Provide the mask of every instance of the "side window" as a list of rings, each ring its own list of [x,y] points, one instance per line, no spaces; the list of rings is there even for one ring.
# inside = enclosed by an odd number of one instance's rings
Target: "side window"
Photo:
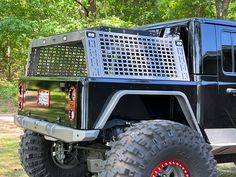
[[[175,27],[159,28],[151,30],[150,31],[150,32],[154,32],[158,34],[159,37],[169,38],[168,37],[177,39],[181,39],[183,42],[183,44],[185,52],[186,59],[188,64],[189,64],[189,58],[190,54],[189,45],[189,41],[188,30],[189,32],[188,26],[173,26]]]
[[[216,36],[215,25],[211,24],[203,24],[205,23],[201,24],[201,43],[202,61],[202,74],[211,75],[216,75],[218,70],[217,60],[218,58]],[[200,67],[199,69],[201,69]]]
[[[229,73],[236,72],[236,39],[236,33],[227,32],[223,32],[222,34],[221,41],[222,39],[221,45],[222,43],[222,50],[223,66],[223,70],[226,72],[231,72]]]
[[[193,73],[193,66],[194,68],[193,59],[193,47],[192,49],[193,43],[193,37],[192,30],[193,30],[190,24],[182,25],[175,24],[178,26],[175,26],[158,28],[158,25],[157,27],[150,30],[148,31],[157,33],[159,37],[172,37],[177,39],[181,39],[183,42],[184,51],[185,51],[186,60],[188,67],[190,73]]]
[[[233,64],[234,68],[233,66],[233,72],[236,72],[236,33],[233,33],[231,34],[232,36],[233,50],[232,48],[233,52],[233,56],[234,60],[233,59]]]

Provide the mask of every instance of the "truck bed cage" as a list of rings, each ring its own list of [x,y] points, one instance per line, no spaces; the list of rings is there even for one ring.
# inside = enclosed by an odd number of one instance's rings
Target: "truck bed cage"
[[[159,38],[156,34],[151,32],[127,29],[103,27],[72,32],[35,40],[32,40],[30,46],[30,51],[26,76],[45,76],[54,77],[58,76],[75,77],[80,77],[85,76],[92,77],[115,78],[140,79],[182,80],[189,80],[189,76],[182,41],[171,38]]]

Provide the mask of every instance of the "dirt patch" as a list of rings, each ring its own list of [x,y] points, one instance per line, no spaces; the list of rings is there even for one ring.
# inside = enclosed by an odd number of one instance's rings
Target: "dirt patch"
[[[15,137],[19,137],[22,133],[23,135],[23,129],[22,129],[18,127],[11,121],[1,120],[0,118],[0,137],[10,137],[14,138]]]
[[[17,103],[14,103],[13,99],[7,99],[0,96],[0,113],[3,114],[9,114],[16,113],[17,111]]]

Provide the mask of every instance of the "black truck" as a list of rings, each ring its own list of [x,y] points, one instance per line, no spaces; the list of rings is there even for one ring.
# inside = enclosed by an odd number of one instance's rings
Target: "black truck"
[[[14,118],[15,124],[25,129],[21,139],[19,152],[22,165],[29,176],[36,177],[90,177],[94,176],[103,177],[217,177],[216,163],[236,162],[236,33],[236,22],[220,20],[197,18],[193,18],[155,24],[129,29],[101,27],[72,32],[34,40],[30,44],[26,76],[19,79],[18,90],[18,114]]]

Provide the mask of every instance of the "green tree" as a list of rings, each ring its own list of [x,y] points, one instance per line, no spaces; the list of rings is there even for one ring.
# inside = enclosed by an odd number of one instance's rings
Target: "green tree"
[[[27,55],[27,51],[26,46],[28,46],[27,41],[28,37],[26,36],[29,36],[32,30],[32,26],[30,22],[26,20],[24,21],[18,19],[13,17],[9,17],[9,18],[2,19],[0,22],[0,61],[1,73],[5,76],[7,80],[12,80],[15,75],[16,74],[17,74],[20,67],[25,64],[26,59]]]
[[[236,20],[236,12],[235,14],[236,8],[236,0],[231,0],[228,11],[227,19],[232,20]]]
[[[159,1],[155,0],[127,0],[101,0],[100,3],[102,4],[102,8],[99,8],[101,13],[100,15],[103,19],[109,16],[114,16],[126,22],[127,22],[138,25],[143,25],[149,23],[157,22],[161,20],[161,17],[159,11]]]
[[[78,21],[79,17],[74,1],[56,0],[33,0],[35,1],[27,0],[22,0],[18,1],[12,0],[0,0],[0,7],[2,10],[0,13],[0,59],[1,75],[7,79],[7,80],[11,80],[15,77],[23,73],[27,58],[28,50],[28,44],[31,38],[36,38],[42,36],[47,36],[51,34],[65,32],[65,31],[74,30],[82,26]]]
[[[214,2],[211,0],[160,0],[160,7],[159,5],[161,16],[162,16],[162,20],[169,20],[185,18],[198,17],[209,17],[211,18],[215,16],[214,7]]]
[[[236,0],[222,0],[137,0],[56,0],[0,0],[0,56],[0,78],[11,80],[19,76],[24,72],[28,53],[28,44],[31,39],[74,30],[83,28],[99,26],[129,27],[162,21],[184,18],[195,17],[208,17],[212,18],[216,17],[226,19],[236,20],[235,12],[236,8]]]

